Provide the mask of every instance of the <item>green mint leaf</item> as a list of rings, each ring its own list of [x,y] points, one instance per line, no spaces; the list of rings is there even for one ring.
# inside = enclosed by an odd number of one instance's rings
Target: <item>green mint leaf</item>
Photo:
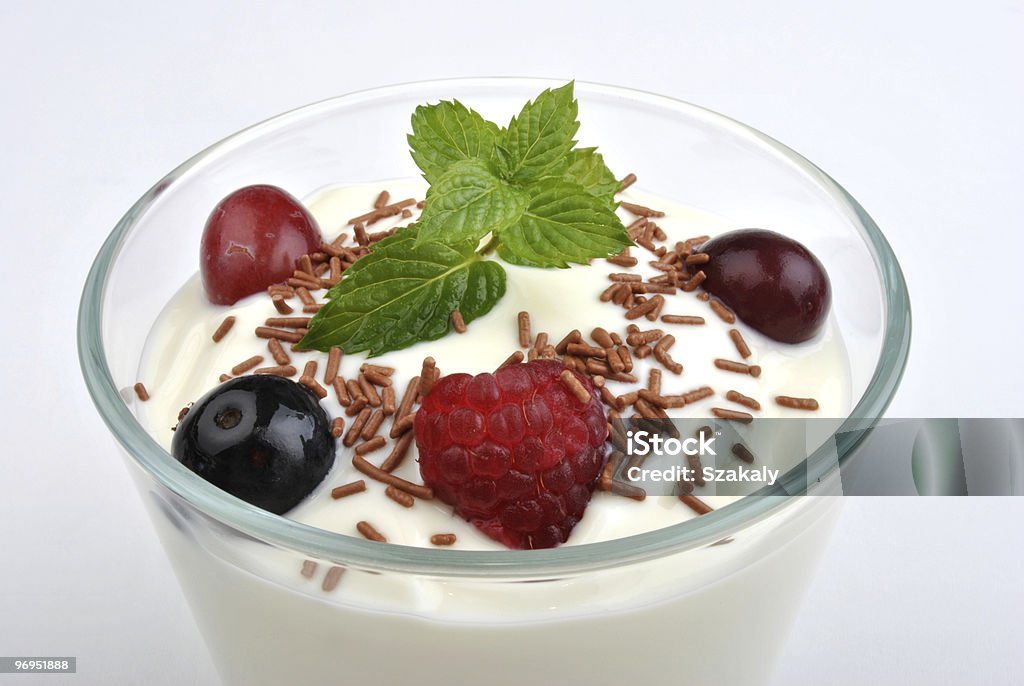
[[[498,254],[507,262],[525,266],[566,268],[569,263],[586,264],[589,258],[605,257],[615,254],[631,243],[624,226],[607,202],[591,194],[581,185],[548,179],[529,188],[530,204],[518,222],[498,234]]]
[[[508,179],[512,172],[512,168],[514,164],[511,154],[505,147],[499,144],[495,146],[494,164],[500,178],[504,179]]]
[[[451,312],[458,309],[467,323],[487,313],[504,294],[506,285],[505,271],[497,262],[483,259],[475,250],[475,241],[453,246],[430,242],[420,244],[416,239],[417,229],[411,228],[400,232],[346,270],[343,279],[331,289],[328,301],[311,320],[308,332],[300,342],[300,347],[325,351],[337,344],[347,353],[366,352],[372,357],[390,351],[406,348],[418,342],[439,339],[449,331]]]
[[[498,126],[456,101],[442,101],[435,105],[417,107],[412,117],[412,134],[407,137],[412,157],[429,183],[434,183],[453,162],[469,159],[489,160],[492,156],[499,131]]]
[[[498,232],[519,219],[527,205],[527,197],[524,192],[502,181],[492,173],[487,163],[479,160],[463,160],[452,164],[430,187],[426,195],[424,208],[419,221],[419,242],[436,241],[451,244],[480,239],[490,232]]]
[[[596,148],[580,148],[572,151],[569,155],[569,164],[565,174],[565,180],[581,185],[591,194],[604,200],[614,207],[614,195],[618,192],[619,182],[606,165],[601,154],[596,152]]]
[[[530,183],[550,174],[550,168],[564,158],[575,145],[573,137],[579,128],[577,118],[578,106],[573,96],[573,81],[560,88],[544,91],[532,102],[528,102],[517,116],[512,119],[500,142],[512,157],[511,180],[517,183]]]

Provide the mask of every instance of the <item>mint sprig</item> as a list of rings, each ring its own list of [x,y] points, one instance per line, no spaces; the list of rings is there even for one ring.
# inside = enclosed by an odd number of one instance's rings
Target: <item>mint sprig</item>
[[[345,271],[345,278],[327,294],[330,299],[310,321],[309,330],[299,345],[304,348],[326,350],[337,344],[347,353],[366,352],[371,356],[407,347],[417,342],[438,339],[448,332],[451,312],[459,310],[466,324],[488,312],[505,293],[506,273],[498,262],[486,259],[476,251],[476,242],[450,245],[435,242],[419,243],[416,238],[416,228],[404,229]]]
[[[428,190],[423,211],[419,221],[420,227],[418,242],[423,243],[428,241],[455,242],[480,239],[488,232],[500,232],[520,218],[526,208],[528,199],[523,191],[505,183],[492,172],[489,164],[477,159],[468,159],[452,163]]]
[[[573,138],[580,126],[577,120],[578,106],[573,95],[574,83],[570,82],[561,88],[544,91],[533,101],[526,104],[518,115],[514,117],[500,139],[500,145],[508,152],[510,160],[509,180],[516,183],[528,183],[552,175],[556,167],[565,163],[566,156],[573,148],[576,142]]]
[[[615,207],[614,196],[618,191],[620,183],[605,164],[602,155],[596,152],[596,148],[582,148],[571,151],[568,157],[569,163],[564,176],[565,179],[583,186],[587,192]]]
[[[536,184],[530,187],[530,204],[518,222],[499,234],[498,253],[506,262],[526,266],[566,268],[570,262],[586,264],[589,256],[606,256],[619,252],[629,239],[623,239],[624,230],[620,221],[607,202],[591,194],[580,184],[554,180],[548,183]]]
[[[409,138],[415,160],[430,183],[421,220],[420,241],[453,242],[484,239],[489,233],[495,237],[500,256],[511,263],[545,267],[562,267],[618,252],[631,242],[614,212],[618,183],[595,148],[575,149],[578,105],[573,96],[573,82],[558,89],[546,90],[522,108],[505,129],[498,129],[489,149],[482,144],[478,115],[456,102],[418,108],[414,120],[414,134]],[[539,196],[550,202],[550,190],[560,194],[560,211],[594,212],[598,205],[577,191],[580,186],[609,210],[590,221],[552,222],[525,211]],[[471,127],[465,136],[446,135],[441,141],[434,140],[424,122],[451,121],[455,116],[456,112],[465,126]],[[415,151],[443,149],[449,150],[449,155],[425,157]],[[458,139],[461,152],[451,152],[451,141]],[[537,236],[542,244],[526,239]],[[464,143],[469,140],[477,142],[473,147]]]
[[[499,131],[498,126],[486,120],[479,114],[455,100],[441,102],[435,105],[417,107],[412,117],[412,134],[407,137],[412,157],[428,182],[432,184],[454,163],[464,160],[476,159],[486,161],[492,157]]]
[[[348,352],[367,352],[373,356],[447,334],[452,310],[459,309],[466,324],[488,312],[504,293],[506,275],[500,264],[487,257],[493,249],[509,264],[558,269],[615,254],[633,243],[615,212],[618,182],[595,148],[576,148],[578,106],[571,82],[560,88],[544,90],[502,129],[456,100],[418,107],[412,117],[412,134],[407,137],[412,157],[430,184],[418,223],[381,242],[344,272],[342,280],[328,292],[329,300],[312,319],[300,347],[324,350],[336,345]]]

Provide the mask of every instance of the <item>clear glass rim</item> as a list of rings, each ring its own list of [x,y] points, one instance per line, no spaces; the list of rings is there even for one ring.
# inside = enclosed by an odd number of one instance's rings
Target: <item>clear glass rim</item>
[[[258,123],[215,143],[177,167],[146,192],[120,220],[101,247],[87,277],[80,304],[77,333],[79,356],[87,388],[104,422],[128,454],[157,481],[203,513],[239,531],[276,546],[302,551],[306,555],[367,569],[454,577],[511,578],[551,577],[629,564],[713,543],[792,504],[808,483],[813,483],[850,457],[866,425],[872,425],[884,413],[902,376],[911,340],[910,304],[904,277],[890,246],[875,222],[851,195],[817,166],[771,137],[733,119],[685,101],[630,88],[576,81],[577,93],[612,96],[695,115],[743,137],[753,139],[811,179],[858,219],[859,231],[875,263],[881,283],[885,312],[883,342],[877,365],[859,402],[838,430],[850,438],[829,443],[781,478],[774,488],[761,491],[763,497],[747,497],[723,509],[669,527],[615,540],[534,551],[460,551],[380,544],[309,526],[262,510],[217,489],[181,465],[149,435],[124,403],[108,367],[102,336],[103,301],[109,273],[129,233],[155,200],[186,172],[244,142],[325,112],[399,93],[429,92],[446,83],[462,88],[529,87],[537,91],[565,82],[548,78],[490,77],[422,81],[362,90],[302,107]]]

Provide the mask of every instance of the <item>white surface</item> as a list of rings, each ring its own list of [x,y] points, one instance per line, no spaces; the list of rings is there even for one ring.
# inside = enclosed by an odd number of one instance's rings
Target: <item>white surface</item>
[[[330,3],[253,8],[244,3],[97,3],[91,8],[8,2],[0,6],[0,58],[4,68],[2,188],[3,273],[7,281],[1,429],[7,450],[0,485],[0,654],[78,655],[77,677],[34,677],[42,683],[216,683],[211,665],[122,464],[84,391],[76,364],[73,330],[80,285],[101,240],[128,206],[158,178],[202,147],[250,123],[317,99],[381,84],[439,77],[504,74],[571,77],[633,86],[692,100],[758,127],[816,161],[860,200],[887,234],[905,270],[915,308],[912,358],[892,415],[1022,415],[1018,266],[1023,245],[1019,218],[1024,102],[1019,85],[1024,7],[1009,0],[978,1],[955,11],[943,3],[859,2],[839,10],[824,2],[776,3],[592,3],[573,9],[545,1],[458,10],[459,3]],[[1022,680],[1017,633],[1024,602],[1021,500],[874,500],[850,501],[773,682],[777,684],[1010,684]]]

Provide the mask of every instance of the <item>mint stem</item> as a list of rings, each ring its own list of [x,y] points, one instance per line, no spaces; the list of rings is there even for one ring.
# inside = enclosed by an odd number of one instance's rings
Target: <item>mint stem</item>
[[[487,242],[481,249],[477,251],[477,254],[481,256],[485,256],[491,252],[493,252],[496,247],[498,243],[498,238],[496,234],[492,234],[490,238]]]

